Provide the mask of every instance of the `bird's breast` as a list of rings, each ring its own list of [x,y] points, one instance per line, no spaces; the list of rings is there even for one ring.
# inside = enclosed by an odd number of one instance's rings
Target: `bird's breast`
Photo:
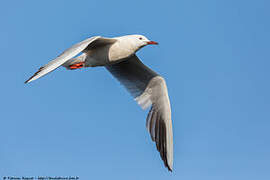
[[[120,62],[124,59],[134,54],[134,51],[127,46],[123,45],[125,44],[118,43],[114,43],[114,44],[101,47],[89,50],[87,53],[85,64],[86,67],[105,66],[111,64],[117,63],[118,61]]]
[[[108,57],[109,57],[110,62],[120,61],[132,55],[135,51],[127,45],[124,44],[120,42],[116,43],[114,43],[114,44],[110,46],[109,51]]]

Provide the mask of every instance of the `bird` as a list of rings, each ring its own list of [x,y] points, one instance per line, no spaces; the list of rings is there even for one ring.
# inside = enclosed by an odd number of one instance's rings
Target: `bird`
[[[136,54],[136,52],[146,45],[157,45],[158,43],[149,39],[142,35],[134,34],[136,35],[128,35],[111,38],[99,36],[94,36],[80,42],[72,46],[47,64],[39,68],[37,72],[27,80],[24,83],[28,83],[37,79],[62,66],[69,70],[73,70],[82,68],[91,67],[103,66],[126,88],[143,110],[150,108],[146,120],[146,127],[150,134],[152,141],[154,141],[166,168],[172,172],[173,168],[173,133],[171,115],[171,107],[166,82],[163,77],[143,64]]]

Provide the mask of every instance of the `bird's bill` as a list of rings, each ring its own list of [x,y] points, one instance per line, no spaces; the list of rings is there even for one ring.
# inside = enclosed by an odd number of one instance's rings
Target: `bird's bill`
[[[150,45],[158,45],[158,43],[154,41],[148,41],[147,44]]]

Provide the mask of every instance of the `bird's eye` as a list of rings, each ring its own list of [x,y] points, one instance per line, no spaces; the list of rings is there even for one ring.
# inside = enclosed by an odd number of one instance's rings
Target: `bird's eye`
[[[142,40],[144,38],[141,37],[138,39]]]

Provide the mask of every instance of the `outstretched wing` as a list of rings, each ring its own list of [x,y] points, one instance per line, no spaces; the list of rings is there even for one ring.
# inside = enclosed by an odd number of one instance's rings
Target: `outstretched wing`
[[[24,83],[28,83],[41,77],[54,70],[63,64],[70,59],[82,52],[89,49],[101,46],[107,44],[111,44],[115,42],[116,41],[115,39],[105,38],[99,36],[95,36],[87,39],[81,42],[74,45],[66,50],[56,58],[45,65],[39,68],[39,70],[31,77]]]
[[[150,110],[147,117],[146,126],[150,134],[153,141],[155,141],[157,149],[160,153],[160,155],[164,163],[168,170],[172,171],[173,159],[173,136],[171,116],[171,112],[170,103],[167,90],[166,84],[164,79],[141,62],[135,54],[126,60],[116,64],[112,65],[106,66],[107,70],[123,84],[143,109],[151,106]]]

